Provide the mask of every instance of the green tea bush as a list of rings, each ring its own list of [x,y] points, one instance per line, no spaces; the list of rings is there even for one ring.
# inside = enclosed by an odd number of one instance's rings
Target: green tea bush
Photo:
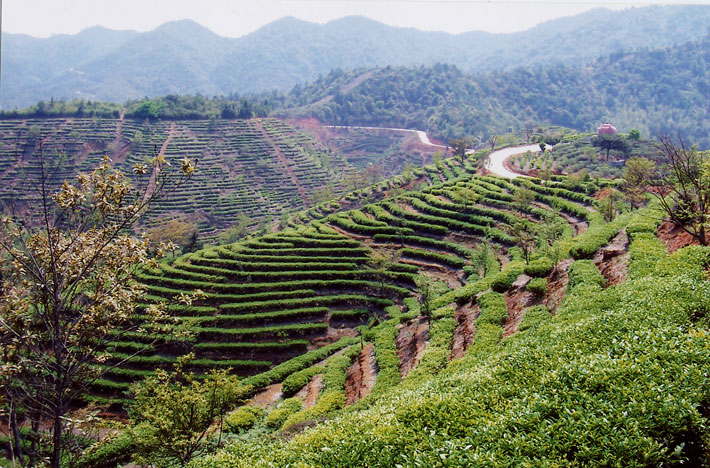
[[[226,416],[223,427],[226,432],[237,433],[251,429],[260,419],[264,417],[265,411],[264,409],[254,406],[249,405],[247,406],[242,406],[235,411]]]
[[[490,281],[490,288],[497,292],[504,292],[508,290],[512,284],[524,271],[525,263],[520,261],[510,261],[502,271],[491,276]]]
[[[526,290],[535,294],[540,295],[545,294],[547,286],[547,278],[533,278],[527,283]]]
[[[292,397],[285,400],[268,414],[265,421],[266,426],[273,429],[278,429],[282,427],[284,423],[289,417],[302,409],[302,403],[300,399],[296,397]]]
[[[281,381],[289,375],[324,359],[339,350],[359,342],[358,338],[350,337],[344,337],[336,342],[305,353],[282,363],[263,373],[251,376],[242,380],[242,384],[246,386],[251,386],[255,388],[262,388],[276,382]]]
[[[529,329],[536,328],[542,324],[550,320],[551,317],[549,309],[543,305],[537,305],[526,309],[523,317],[518,327],[518,331],[524,331]]]
[[[569,282],[568,287],[572,289],[582,284],[593,284],[603,288],[606,284],[606,282],[592,260],[577,260],[569,267]]]
[[[710,266],[710,247],[706,246],[691,245],[678,250],[666,257],[661,257],[656,265],[654,273],[659,276],[670,276],[679,271],[683,271],[688,275],[693,277],[700,281],[707,279],[707,271]]]
[[[396,385],[400,382],[400,360],[397,354],[397,348],[395,342],[398,332],[396,326],[400,321],[396,319],[391,319],[382,323],[374,338],[375,346],[375,358],[379,371],[371,394],[377,395]]]
[[[488,323],[500,326],[504,323],[508,316],[507,306],[504,298],[502,294],[494,292],[488,292],[479,297],[478,302],[480,306],[481,312],[475,324],[484,323]]]
[[[623,226],[627,218],[620,216],[610,223],[591,228],[575,238],[572,245],[569,250],[569,254],[575,259],[585,259],[592,258],[597,251],[611,240]]]
[[[325,368],[323,374],[323,382],[325,390],[337,390],[344,391],[347,377],[347,371],[353,361],[359,354],[361,350],[360,346],[356,345],[348,349],[341,355],[331,357],[325,364]]]
[[[436,374],[447,365],[451,350],[451,343],[457,323],[454,317],[456,308],[452,307],[447,307],[433,311],[429,331],[429,343],[416,367],[408,374],[405,380],[408,384],[412,385]]]
[[[321,366],[313,366],[297,372],[295,372],[284,379],[282,383],[282,392],[284,396],[289,397],[294,395],[310,382],[312,377],[323,372],[324,368]]]
[[[287,418],[283,425],[283,429],[287,429],[293,425],[302,423],[321,417],[345,406],[345,394],[341,391],[335,391],[331,390],[323,393],[314,406],[308,409],[297,412]]]
[[[668,258],[667,248],[664,243],[655,236],[655,233],[645,232],[637,232],[633,237],[633,241],[629,248],[629,252],[631,261],[629,269],[629,277],[636,278],[647,276],[655,271],[658,264],[663,260]]]
[[[524,266],[524,273],[530,276],[535,277],[545,277],[549,275],[552,270],[554,266],[554,261],[547,257],[542,257],[530,262],[530,263]]]
[[[282,392],[285,397],[289,397],[294,395],[306,386],[312,379],[315,375],[322,374],[325,370],[324,366],[319,365],[315,365],[294,373],[285,378],[282,383]]]

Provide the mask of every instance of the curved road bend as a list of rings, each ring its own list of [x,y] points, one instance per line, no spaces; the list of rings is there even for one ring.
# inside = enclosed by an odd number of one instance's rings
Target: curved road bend
[[[540,151],[540,146],[536,144],[534,145],[529,145],[504,148],[491,153],[486,164],[486,169],[493,174],[508,178],[516,178],[522,175],[511,171],[505,168],[504,165],[505,160],[514,155],[521,154],[530,151],[534,153]]]
[[[431,146],[442,148],[446,148],[446,146],[432,143],[425,132],[420,130],[407,129],[399,128],[375,127],[363,126],[340,126],[326,125],[322,127],[328,128],[339,129],[354,129],[377,130],[383,130],[413,133],[417,134],[421,142],[426,145]]]
[[[514,155],[524,153],[527,151],[536,152],[540,151],[539,145],[526,145],[524,146],[510,147],[497,150],[490,154],[489,159],[486,165],[487,170],[496,175],[508,178],[516,178],[522,175],[508,170],[504,166],[504,161]],[[425,131],[399,128],[372,127],[362,126],[334,126],[328,125],[324,128],[345,129],[384,130],[416,133],[423,144],[430,146],[445,148],[445,146],[431,143]],[[469,150],[466,152],[472,152],[475,150]]]

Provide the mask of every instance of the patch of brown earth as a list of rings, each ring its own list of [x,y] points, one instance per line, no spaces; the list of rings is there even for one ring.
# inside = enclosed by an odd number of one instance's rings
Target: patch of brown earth
[[[681,248],[691,245],[697,245],[699,244],[696,239],[676,224],[670,221],[664,221],[658,228],[657,235],[659,239],[666,243],[669,254],[672,253]],[[710,244],[710,232],[706,234],[706,239]]]
[[[429,336],[428,332],[429,328],[429,324],[427,320],[421,317],[409,321],[405,324],[398,325],[399,332],[395,341],[400,362],[400,374],[403,379],[416,366],[426,348]]]
[[[308,198],[304,189],[293,168],[289,163],[290,162],[286,157],[278,145],[271,136],[264,128],[261,120],[255,119],[253,121],[257,130],[260,131],[265,141],[273,148],[278,160],[286,173],[289,177],[299,193],[305,208],[309,207]]]
[[[371,392],[376,380],[377,369],[374,352],[374,344],[368,344],[360,352],[356,360],[349,368],[347,372],[345,389],[346,405],[352,404],[369,395]]]
[[[349,328],[337,328],[329,327],[325,335],[314,338],[311,339],[307,348],[310,351],[335,342],[341,338],[345,336],[349,336],[354,337],[358,335],[356,330]]]
[[[628,274],[629,252],[628,254],[629,239],[625,231],[620,231],[611,241],[608,245],[600,249],[595,256],[593,260],[600,272],[606,280],[608,286],[618,285],[624,281]]]
[[[341,234],[356,240],[367,241],[371,240],[370,237],[354,233],[347,231],[336,225],[330,223],[326,223],[326,226]]]
[[[265,409],[269,409],[273,408],[282,396],[282,384],[279,383],[268,386],[258,393],[250,400],[245,404],[247,405],[259,407]]]
[[[400,259],[401,263],[418,266],[421,274],[425,273],[429,277],[433,279],[442,281],[451,289],[456,289],[460,287],[464,284],[465,274],[460,270],[453,270],[450,266],[433,263],[407,258]]]
[[[562,299],[566,291],[569,280],[568,270],[573,261],[572,259],[566,259],[557,263],[548,277],[548,282],[545,294],[542,303],[554,314]]]
[[[113,153],[111,157],[114,162],[125,162],[131,145],[129,141],[121,145],[122,137],[122,128],[125,121],[124,119],[125,113],[125,107],[120,112],[120,113],[116,128],[116,134],[115,138],[113,142]]]
[[[508,313],[508,317],[503,326],[504,332],[503,336],[508,336],[518,331],[518,326],[524,315],[524,310],[531,306],[540,304],[542,297],[526,290],[527,285],[532,278],[524,274],[519,276],[504,295],[505,300]]]
[[[475,336],[475,321],[480,313],[480,307],[476,304],[475,306],[469,303],[465,305],[457,308],[455,316],[457,323],[452,341],[450,359],[457,359],[463,357],[467,348],[471,345]]]
[[[538,202],[534,202],[533,205],[546,210],[554,212],[564,219],[573,229],[575,236],[579,235],[583,233],[587,230],[589,226],[588,222],[583,220],[579,218],[568,214],[560,210],[558,211],[551,206],[550,205]]]
[[[303,402],[303,408],[306,409],[313,407],[317,401],[321,391],[324,387],[323,378],[322,374],[318,374],[313,377],[305,387],[298,392],[296,396],[300,398]]]

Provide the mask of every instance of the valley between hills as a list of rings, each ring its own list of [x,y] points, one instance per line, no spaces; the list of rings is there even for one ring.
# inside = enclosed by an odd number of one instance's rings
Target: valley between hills
[[[708,149],[708,38],[690,34],[682,44],[662,37],[657,48],[631,47],[604,55],[588,51],[562,64],[539,64],[544,51],[528,52],[527,68],[493,67],[464,72],[454,64],[366,63],[305,78],[290,90],[214,97],[182,93],[100,100],[54,98],[0,113],[0,256],[0,466],[249,468],[254,467],[701,467],[710,466],[710,153]],[[639,17],[659,26],[663,12],[697,26],[708,10],[688,8],[614,13],[612,24]],[[583,37],[596,35],[587,16],[556,21],[562,38],[573,25],[584,25]],[[496,64],[515,61],[505,36],[481,41],[501,47]],[[145,37],[126,32],[110,53],[139,47]],[[238,42],[221,41],[191,25],[190,30],[226,53]],[[634,23],[619,35],[631,45],[640,26]],[[180,25],[171,24],[151,36],[176,35]],[[283,34],[307,26],[287,21]],[[33,44],[14,37],[19,51]]]

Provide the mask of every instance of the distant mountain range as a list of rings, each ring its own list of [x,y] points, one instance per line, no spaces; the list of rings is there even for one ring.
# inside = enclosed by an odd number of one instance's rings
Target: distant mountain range
[[[392,27],[361,17],[347,17],[322,25],[305,22],[294,18],[284,18],[263,27],[254,33],[235,39],[224,38],[189,20],[167,23],[150,32],[116,31],[94,26],[75,35],[59,35],[44,39],[14,34],[3,34],[1,106],[6,109],[28,106],[40,100],[84,98],[92,100],[123,102],[129,99],[175,94],[229,95],[288,89],[298,83],[310,81],[335,69],[349,69],[361,67],[429,65],[437,63],[455,64],[464,71],[508,70],[516,67],[537,64],[581,65],[613,52],[669,46],[698,38],[710,32],[710,6],[651,6],[618,11],[596,9],[576,16],[549,21],[523,32],[508,34],[472,32],[457,35]]]

